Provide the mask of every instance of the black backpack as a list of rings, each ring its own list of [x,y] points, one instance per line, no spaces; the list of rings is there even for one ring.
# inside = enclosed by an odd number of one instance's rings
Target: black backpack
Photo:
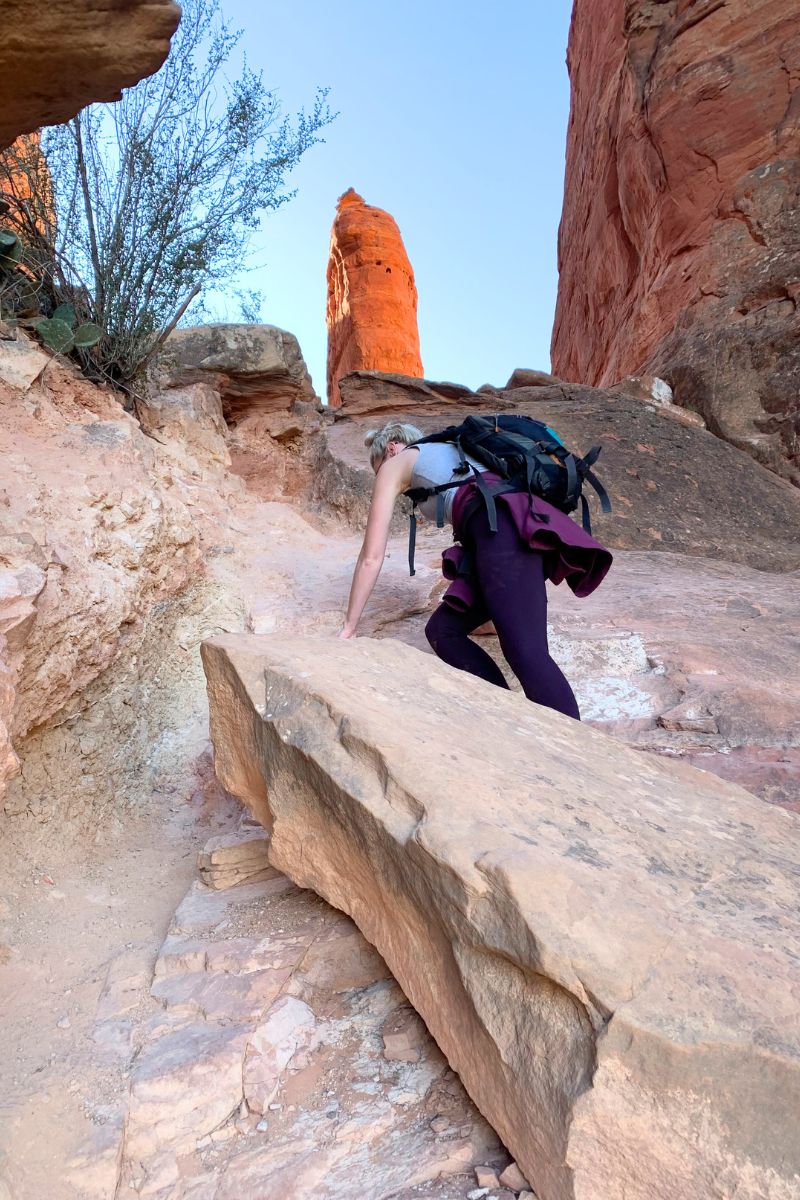
[[[469,416],[459,425],[450,427],[421,439],[413,445],[432,443],[453,443],[461,459],[450,482],[433,487],[408,489],[404,494],[412,500],[409,552],[409,572],[414,575],[414,554],[416,538],[416,505],[433,496],[437,496],[437,527],[444,525],[444,493],[463,483],[475,483],[488,512],[490,531],[497,532],[495,497],[504,493],[521,492],[540,497],[568,515],[581,503],[583,528],[591,534],[588,502],[581,490],[587,480],[598,495],[603,513],[611,512],[611,503],[606,491],[591,469],[599,456],[602,447],[594,445],[582,458],[571,453],[552,429],[542,422],[525,416],[500,414],[493,416]],[[488,484],[466,460],[467,454],[503,480],[498,484]],[[547,521],[545,514],[536,514],[539,519]]]

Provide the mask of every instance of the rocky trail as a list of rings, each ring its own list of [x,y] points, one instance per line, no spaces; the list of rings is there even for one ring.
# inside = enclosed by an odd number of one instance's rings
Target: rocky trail
[[[224,388],[217,382],[216,411],[196,381],[166,389],[140,429],[114,402],[58,368],[47,392],[6,391],[5,555],[13,570],[3,625],[17,691],[19,773],[9,783],[3,818],[2,992],[5,1036],[0,1122],[2,1198],[225,1200],[233,1196],[452,1200],[470,1195],[509,1197],[525,1192],[504,1150],[378,956],[349,919],[269,866],[255,825],[213,776],[199,644],[223,633],[281,634],[333,640],[340,626],[370,480],[358,447],[369,412],[322,418],[303,396],[278,413],[256,402],[258,369],[251,371],[249,406],[225,419]],[[785,808],[800,809],[800,703],[791,664],[798,633],[797,579],[791,539],[776,532],[753,551],[759,566],[654,549],[667,522],[656,502],[641,512],[647,477],[627,454],[610,467],[636,488],[637,530],[601,590],[584,602],[562,589],[550,592],[553,651],[573,681],[587,722],[640,749],[700,765]],[[426,649],[423,626],[443,586],[438,566],[443,534],[422,529],[415,578],[408,578],[405,525],[399,520],[362,634]],[[642,462],[660,431],[679,430],[646,403],[593,392],[610,422],[632,417],[649,422]],[[741,455],[742,471],[759,472],[769,504],[794,505],[792,490]],[[424,397],[410,411],[416,420],[438,421],[436,402]],[[495,394],[494,404],[535,402],[513,390]],[[118,608],[119,580],[128,590],[128,611]],[[30,481],[26,495],[9,486],[12,478]],[[66,447],[81,447],[81,459],[60,457]],[[87,611],[85,601],[90,591],[105,599]]]
[[[328,402],[321,406],[294,335],[266,325],[205,325],[173,331],[135,402],[94,384],[3,316],[0,339],[0,1200],[800,1200],[797,823],[800,806],[800,495],[798,483],[798,25],[793,0],[574,1],[567,60],[571,97],[551,374],[527,368],[477,390],[422,378],[415,276],[396,221],[349,188],[336,209],[328,268]],[[616,556],[610,576],[587,601],[550,588],[550,647],[575,687],[582,725],[447,668],[429,654],[423,628],[441,593],[442,532],[422,526],[414,579],[407,574],[405,516],[398,511],[380,580],[354,643],[336,639],[372,490],[363,434],[391,417],[434,431],[472,411],[526,413],[553,425],[579,452],[602,443],[599,471],[615,506],[595,530]],[[107,100],[160,67],[182,14],[173,1],[11,3],[0,49],[0,144]]]
[[[355,1196],[352,1172],[356,1161],[377,1195],[461,1197],[474,1185],[473,1165],[508,1165],[496,1137],[482,1120],[380,960],[348,920],[268,867],[269,880],[235,886],[230,875],[215,883],[231,890],[209,892],[195,866],[209,833],[229,835],[228,861],[234,860],[244,817],[214,780],[207,750],[196,753],[206,735],[205,688],[200,672],[177,670],[172,685],[181,695],[163,747],[151,747],[148,763],[160,781],[150,794],[140,780],[136,802],[123,813],[93,812],[100,821],[75,828],[58,823],[58,810],[26,809],[12,797],[3,855],[3,1024],[12,1053],[5,1059],[2,1112],[3,1179],[15,1200],[47,1194],[56,1179],[65,1199],[135,1196]],[[226,628],[335,633],[358,543],[353,535],[335,536],[325,520],[311,525],[289,506],[244,499],[218,531],[229,538],[212,557],[216,604],[205,606],[199,629],[183,627],[182,652],[197,654],[198,639]],[[376,627],[424,605],[432,571],[421,570],[421,592],[409,596],[398,543],[398,569],[386,572],[384,601],[372,616]],[[242,1073],[247,1054],[278,1039],[272,1081],[243,1088]],[[299,1012],[312,1026],[295,1045],[294,1023]],[[51,753],[47,737],[35,753],[45,760]],[[281,1023],[282,1000],[291,1020]]]

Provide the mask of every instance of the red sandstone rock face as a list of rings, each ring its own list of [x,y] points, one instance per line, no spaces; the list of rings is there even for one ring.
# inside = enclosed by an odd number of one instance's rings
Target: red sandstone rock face
[[[99,3],[95,0],[51,0],[46,4],[31,4],[24,0],[3,0],[3,37],[0,43],[0,149],[9,146],[20,133],[30,132],[41,125],[65,122],[90,102],[119,100],[122,88],[130,87],[162,66],[169,50],[169,41],[180,20],[180,7],[171,0],[129,0]]]
[[[351,371],[364,369],[398,373],[418,377],[423,376],[417,322],[417,293],[412,269],[396,221],[383,210],[366,204],[362,197],[351,188],[340,197],[332,230],[328,272],[327,324],[329,332],[327,378],[329,403],[333,407],[341,406],[338,381]]]
[[[604,385],[645,370],[663,377],[674,387],[677,402],[700,410],[714,432],[754,454],[761,461],[800,482],[798,299],[800,295],[800,233],[796,216],[800,191],[800,27],[795,0],[575,0],[568,57],[572,88],[564,209],[559,239],[560,285],[552,348],[554,372],[562,378]]]

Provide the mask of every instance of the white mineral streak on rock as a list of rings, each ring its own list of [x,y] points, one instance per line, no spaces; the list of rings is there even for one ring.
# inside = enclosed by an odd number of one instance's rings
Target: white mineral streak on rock
[[[491,1121],[541,1200],[651,1200],[658,1197],[794,1200],[800,1195],[800,1147],[796,1135],[800,1079],[796,818],[715,777],[626,748],[599,733],[458,672],[395,641],[226,637],[204,647],[218,775],[272,830],[270,862],[345,911],[379,950],[485,1116]],[[271,722],[257,715],[266,695]]]

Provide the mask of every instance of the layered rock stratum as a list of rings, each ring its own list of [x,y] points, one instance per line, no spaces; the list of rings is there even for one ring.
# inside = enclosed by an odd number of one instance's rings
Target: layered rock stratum
[[[336,409],[340,404],[339,380],[354,370],[365,369],[419,376],[423,375],[417,321],[417,293],[413,271],[396,222],[390,214],[365,202],[352,188],[340,197],[332,229],[327,277],[328,285],[327,313],[328,341],[327,386],[329,404]]]
[[[712,430],[781,473],[800,481],[800,436],[797,395],[800,384],[800,341],[797,336],[800,254],[797,214],[800,197],[800,36],[795,0],[729,0],[725,1],[576,0],[567,54],[572,88],[563,215],[559,238],[559,291],[552,345],[553,371],[566,380],[608,386],[629,375],[651,370],[671,383],[678,403],[699,410]]]
[[[176,330],[168,340],[158,365],[159,385],[165,391],[201,383],[211,386],[220,395],[225,421],[235,426],[247,415],[289,410],[295,402],[319,403],[298,342],[293,334],[272,325],[222,324],[204,324]]]
[[[6,0],[3,6],[3,37],[0,46],[0,150],[11,144],[19,134],[71,119],[80,109],[93,102],[118,100],[123,90],[159,69],[168,54],[170,40],[178,25],[181,9],[173,0],[126,0],[122,3],[98,3],[94,0],[56,0],[47,4],[30,4],[22,0]]]
[[[800,1098],[796,963],[800,942],[796,905],[798,870],[793,815],[763,805],[741,789],[685,766],[634,752],[608,737],[394,642],[279,638],[218,638],[203,646],[218,777],[271,832],[270,861],[301,886],[312,888],[350,916],[383,956],[486,1117],[492,1122],[542,1200],[652,1200],[654,1196],[706,1200],[713,1194],[788,1200],[800,1193],[800,1162],[794,1117]]]

